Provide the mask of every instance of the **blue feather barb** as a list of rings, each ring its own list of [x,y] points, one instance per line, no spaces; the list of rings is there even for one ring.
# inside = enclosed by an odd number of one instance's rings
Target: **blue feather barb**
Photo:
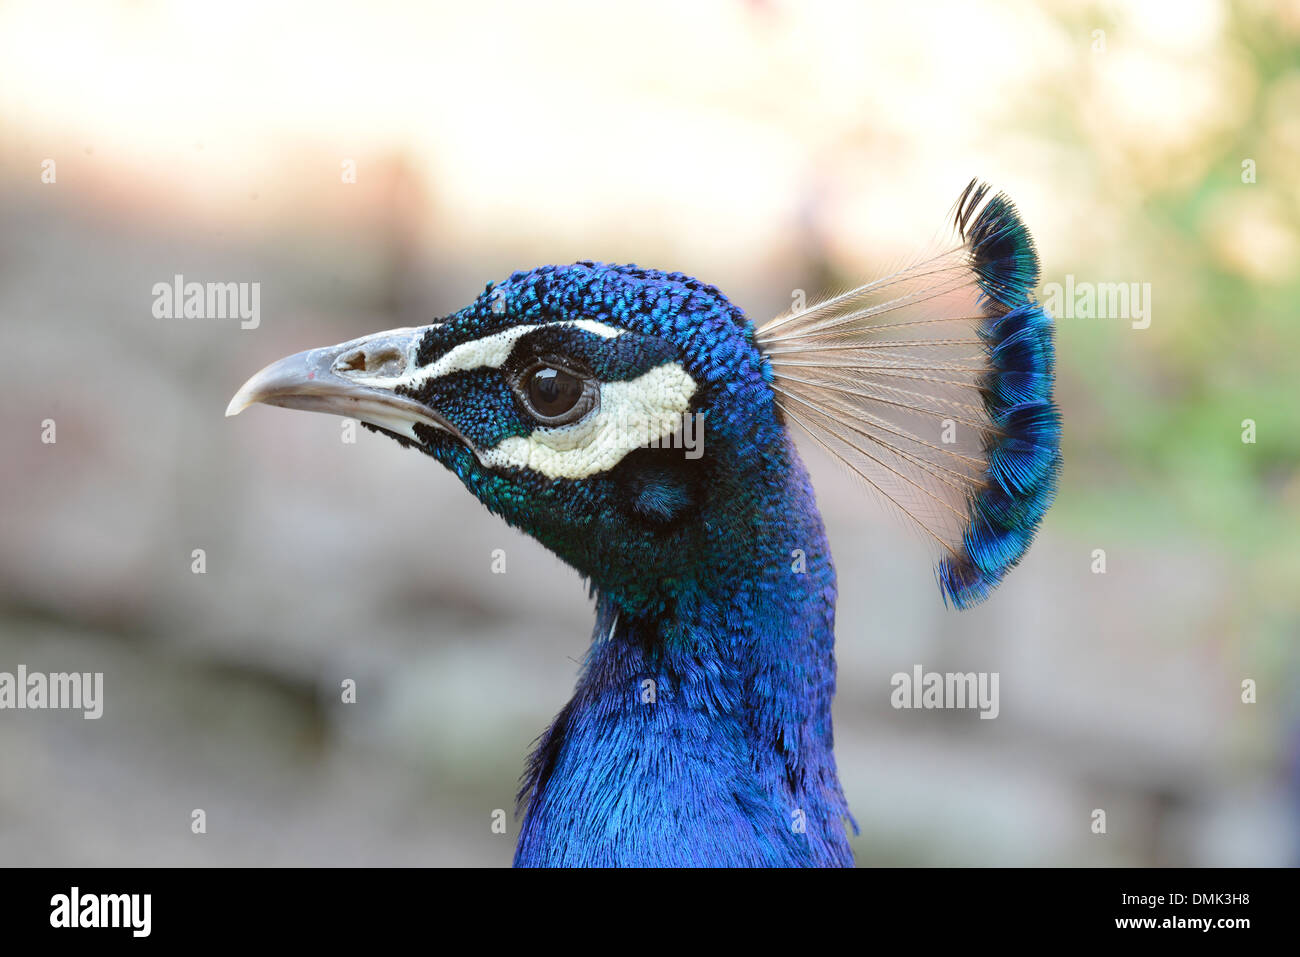
[[[1053,502],[1062,461],[1060,416],[1053,400],[1055,353],[1053,320],[1030,296],[1039,274],[1039,264],[1033,241],[1014,204],[1002,193],[984,203],[989,187],[972,180],[957,203],[955,222],[960,235],[969,245],[971,266],[978,277],[986,316],[978,331],[987,346],[990,367],[980,384],[984,405],[995,428],[986,438],[987,486],[970,497],[969,524],[963,535],[962,554],[944,556],[936,571],[945,600],[962,609],[981,602],[1027,551],[1042,517]]]

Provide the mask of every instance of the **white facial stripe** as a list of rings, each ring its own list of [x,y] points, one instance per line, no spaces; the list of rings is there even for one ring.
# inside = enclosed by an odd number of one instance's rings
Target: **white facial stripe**
[[[479,339],[457,345],[432,364],[418,371],[419,382],[440,378],[453,372],[485,367],[498,368],[506,361],[515,344],[524,334],[543,327],[539,325],[519,325]],[[573,326],[609,339],[622,334],[623,330],[590,320],[582,319],[550,324],[556,326]]]
[[[352,376],[352,380],[374,387],[389,389],[403,387],[417,388],[430,380],[440,378],[454,372],[483,368],[499,368],[504,364],[517,341],[527,333],[544,327],[567,326],[579,328],[609,340],[622,334],[625,330],[588,319],[580,319],[553,323],[517,325],[490,335],[455,346],[433,363],[422,367],[414,367],[414,352],[418,347],[418,339],[411,344],[412,355],[407,357],[407,371],[401,375],[385,377],[370,377]]]
[[[493,448],[479,454],[480,461],[486,466],[527,468],[552,478],[582,479],[611,469],[631,451],[652,441],[665,439],[680,426],[697,384],[677,362],[653,368],[634,380],[601,383],[599,410],[586,418],[569,426],[537,429],[526,437],[508,437]]]

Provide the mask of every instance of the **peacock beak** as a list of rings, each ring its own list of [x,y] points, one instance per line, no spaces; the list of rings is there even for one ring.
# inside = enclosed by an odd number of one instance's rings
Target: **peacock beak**
[[[254,403],[333,414],[353,418],[419,442],[413,426],[421,423],[459,436],[459,432],[434,410],[395,391],[416,370],[416,356],[420,340],[431,326],[390,330],[331,346],[309,350],[280,359],[257,372],[239,389],[227,407],[226,416],[235,416]]]

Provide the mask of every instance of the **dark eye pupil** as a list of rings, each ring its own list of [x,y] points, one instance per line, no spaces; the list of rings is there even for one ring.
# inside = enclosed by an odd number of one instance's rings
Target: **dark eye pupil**
[[[552,417],[561,415],[571,410],[578,402],[582,395],[582,383],[580,379],[562,370],[548,367],[538,369],[532,375],[528,384],[528,397],[536,412],[543,416]]]

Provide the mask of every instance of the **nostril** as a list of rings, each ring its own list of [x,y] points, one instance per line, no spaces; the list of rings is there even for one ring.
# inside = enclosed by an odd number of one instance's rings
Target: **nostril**
[[[375,349],[358,348],[338,358],[334,365],[335,371],[341,373],[361,373],[372,376],[393,376],[401,373],[405,364],[401,353],[391,347],[380,347]]]
[[[365,367],[365,354],[364,350],[357,349],[336,359],[334,366],[336,372],[351,372],[364,371]]]

